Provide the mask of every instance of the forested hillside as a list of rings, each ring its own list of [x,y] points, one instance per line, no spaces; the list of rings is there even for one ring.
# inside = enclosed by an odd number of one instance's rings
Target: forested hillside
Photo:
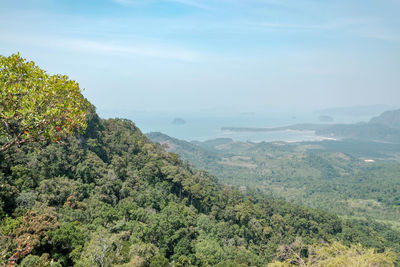
[[[175,154],[165,152],[161,147],[148,140],[131,121],[118,119],[101,120],[92,110],[85,135],[68,138],[66,144],[37,143],[13,148],[0,154],[1,161],[0,178],[1,222],[0,226],[1,242],[0,258],[1,264],[29,266],[166,266],[171,263],[175,266],[206,266],[218,264],[222,266],[262,266],[275,260],[284,261],[293,257],[294,248],[300,248],[302,257],[306,257],[308,251],[314,249],[306,244],[325,247],[335,239],[346,245],[360,243],[366,247],[374,247],[380,253],[389,248],[393,251],[399,251],[400,234],[382,225],[344,221],[333,215],[292,205],[282,201],[267,199],[256,194],[245,195],[233,189],[221,185],[206,172],[193,170]],[[365,258],[391,266],[392,254],[376,254],[365,251]],[[332,255],[324,260],[337,256]]]
[[[152,133],[147,135],[154,141],[164,144],[168,150],[179,154],[198,168],[203,168],[217,176],[220,181],[226,184],[260,189],[268,195],[273,195],[301,205],[317,208],[343,216],[358,218],[373,218],[380,221],[389,222],[398,228],[400,217],[400,183],[399,170],[400,145],[354,141],[334,141],[291,143],[278,142],[270,143],[235,142],[230,139],[219,139],[202,142],[187,142],[175,139],[159,133]]]
[[[400,109],[398,109],[396,110],[386,111],[379,116],[375,117],[370,120],[370,123],[372,123],[384,125],[395,128],[400,128]]]
[[[387,111],[376,117],[372,118],[369,122],[365,123],[351,124],[338,124],[320,129],[315,130],[317,135],[329,136],[333,136],[341,138],[360,140],[364,140],[384,142],[399,144],[400,142],[400,132],[399,128],[400,114],[400,110],[393,110],[391,111]]]
[[[31,62],[27,62],[18,55],[0,58],[0,264],[0,266],[58,266],[243,266],[282,266],[299,265],[318,266],[329,264],[353,263],[351,265],[391,266],[400,260],[400,233],[385,225],[362,221],[346,221],[334,215],[293,205],[281,200],[275,200],[257,192],[242,192],[222,184],[205,171],[193,169],[176,154],[166,152],[161,145],[152,143],[131,121],[123,119],[100,119],[92,106],[83,96],[77,83],[62,75],[49,75]],[[214,162],[211,156],[208,163]]]

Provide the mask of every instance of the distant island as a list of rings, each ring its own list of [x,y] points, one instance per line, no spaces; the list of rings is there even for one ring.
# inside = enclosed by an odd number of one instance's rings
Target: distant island
[[[175,118],[171,123],[175,125],[182,125],[186,124],[186,121],[184,119],[180,118]]]
[[[334,121],[333,117],[326,115],[323,115],[319,116],[319,121],[324,122],[332,122]]]

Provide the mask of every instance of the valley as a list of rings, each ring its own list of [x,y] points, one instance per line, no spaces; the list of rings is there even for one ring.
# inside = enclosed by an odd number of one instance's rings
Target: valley
[[[351,218],[373,218],[379,221],[389,223],[398,229],[400,218],[400,190],[399,175],[400,145],[377,142],[367,142],[351,140],[289,143],[282,142],[260,143],[234,141],[230,139],[219,139],[202,142],[188,142],[171,138],[162,134],[152,133],[148,135],[151,140],[164,144],[167,150],[178,154],[196,167],[204,169],[219,178],[221,182],[239,187],[245,187],[259,190],[269,195],[284,199],[293,203],[323,210]]]

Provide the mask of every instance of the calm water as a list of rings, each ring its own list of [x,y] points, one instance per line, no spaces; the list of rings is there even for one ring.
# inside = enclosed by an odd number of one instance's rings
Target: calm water
[[[238,141],[251,141],[255,142],[264,141],[289,141],[287,142],[321,140],[321,137],[315,135],[313,131],[288,131],[266,132],[236,132],[222,131],[221,127],[271,127],[282,126],[300,123],[320,123],[318,115],[311,113],[296,114],[288,113],[273,113],[255,114],[251,113],[243,114],[216,115],[204,114],[188,114],[139,112],[120,114],[118,117],[122,117],[130,119],[145,133],[152,132],[160,132],[176,138],[188,141],[196,140],[203,141],[218,138],[231,138]],[[352,123],[362,121],[366,121],[370,118],[359,117],[347,117],[335,118],[334,123]],[[183,125],[177,125],[170,123],[176,118],[183,118],[187,123]],[[99,112],[102,117],[116,117],[110,114]]]

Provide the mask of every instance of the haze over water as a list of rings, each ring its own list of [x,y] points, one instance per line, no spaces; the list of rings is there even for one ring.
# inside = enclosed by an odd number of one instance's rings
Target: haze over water
[[[301,112],[303,113],[285,111],[264,113],[248,112],[225,113],[219,112],[214,113],[206,112],[191,113],[177,112],[143,112],[122,113],[118,116],[133,120],[138,127],[145,133],[152,132],[160,132],[176,138],[188,141],[203,141],[218,138],[231,138],[237,141],[251,141],[255,142],[266,141],[285,141],[289,142],[298,141],[309,141],[322,140],[322,138],[315,135],[313,131],[289,131],[263,132],[240,132],[222,131],[221,127],[271,127],[284,126],[301,123],[322,123],[319,119],[319,115],[312,112]],[[372,117],[369,115],[348,116],[343,115],[335,117],[333,123],[354,123],[362,121],[367,121]],[[114,116],[115,112],[98,110],[101,116],[110,117]],[[171,123],[176,118],[180,118],[184,119],[186,123],[181,125]]]

